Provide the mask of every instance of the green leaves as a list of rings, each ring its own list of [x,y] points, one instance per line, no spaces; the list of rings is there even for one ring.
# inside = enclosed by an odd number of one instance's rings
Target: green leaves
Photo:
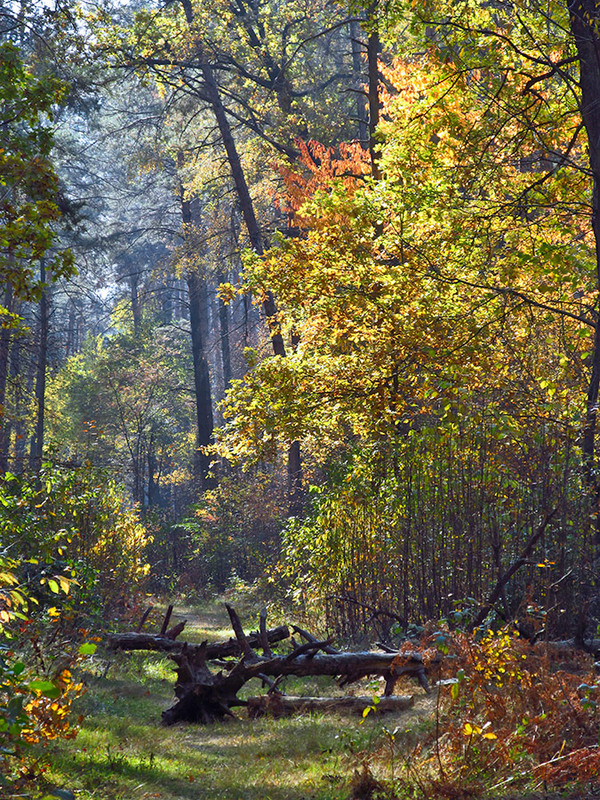
[[[50,681],[40,680],[34,680],[29,683],[28,687],[30,691],[40,694],[51,699],[55,699],[61,696],[61,690],[57,685]]]
[[[15,296],[23,300],[38,300],[42,287],[37,274],[37,260],[45,256],[58,235],[52,227],[61,217],[57,203],[58,180],[51,164],[52,132],[48,124],[51,118],[53,105],[60,101],[66,87],[52,77],[34,77],[25,67],[18,49],[13,44],[5,42],[0,45],[0,186],[4,187],[0,209],[0,277],[12,287]],[[47,261],[54,279],[71,274],[73,270],[72,256],[67,252],[58,252]]]

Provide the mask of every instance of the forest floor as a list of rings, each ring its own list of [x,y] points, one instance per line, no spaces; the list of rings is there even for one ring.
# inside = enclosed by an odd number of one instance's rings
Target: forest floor
[[[408,744],[430,723],[435,701],[412,682],[400,687],[400,693],[415,694],[415,708],[398,715],[369,714],[364,720],[357,716],[305,715],[282,719],[248,719],[241,708],[237,719],[209,726],[179,725],[168,728],[160,726],[161,712],[173,703],[174,666],[164,655],[141,652],[108,654],[99,651],[87,665],[84,677],[88,689],[78,702],[74,713],[83,715],[77,739],[53,743],[48,754],[50,766],[44,775],[51,785],[72,791],[78,800],[143,800],[154,798],[172,800],[349,800],[351,779],[376,749],[392,744],[392,735]],[[196,642],[229,638],[231,632],[224,606],[214,603],[196,607],[177,607],[172,621],[189,620],[182,638]],[[330,678],[288,680],[284,690],[292,695],[332,695],[338,687]],[[398,767],[401,756],[396,752],[385,763],[383,778]],[[356,693],[375,693],[377,686],[365,683]],[[258,681],[248,686],[248,694],[261,692]],[[255,618],[243,621],[256,627]]]

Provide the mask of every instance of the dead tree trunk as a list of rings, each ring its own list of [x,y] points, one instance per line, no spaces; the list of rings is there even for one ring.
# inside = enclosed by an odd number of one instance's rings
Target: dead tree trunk
[[[303,676],[326,675],[336,677],[342,686],[368,676],[381,675],[386,681],[385,695],[390,696],[398,678],[404,675],[414,676],[428,690],[423,659],[418,653],[402,655],[382,652],[334,653],[318,652],[330,647],[330,641],[310,641],[296,646],[290,654],[273,656],[269,647],[263,647],[265,655],[261,657],[252,648],[235,611],[227,605],[232,624],[242,655],[230,670],[213,673],[207,666],[207,643],[195,648],[184,645],[181,650],[170,655],[177,665],[177,677],[175,691],[177,702],[162,714],[163,725],[171,725],[181,721],[210,723],[233,715],[231,708],[248,704],[238,697],[238,692],[250,679],[257,678],[269,683],[269,678],[280,678],[287,675]]]
[[[180,623],[167,632],[172,606],[168,610],[159,635],[142,633],[141,628],[149,612],[145,613],[135,633],[115,634],[108,638],[109,649],[165,651],[177,666],[175,692],[177,702],[162,714],[163,724],[170,725],[183,721],[207,724],[233,715],[232,707],[249,705],[247,701],[240,699],[237,694],[247,682],[255,678],[270,686],[270,697],[284,697],[276,687],[286,675],[305,676],[327,675],[337,678],[338,684],[343,686],[367,676],[382,676],[385,681],[385,695],[377,704],[377,709],[402,710],[411,704],[411,698],[391,696],[396,682],[402,676],[409,676],[417,679],[425,691],[429,691],[425,666],[421,654],[371,651],[359,652],[340,652],[331,647],[331,640],[319,641],[313,635],[294,625],[294,631],[305,640],[302,645],[292,640],[293,650],[285,654],[273,654],[272,645],[289,637],[290,633],[286,625],[267,630],[265,609],[260,613],[260,630],[247,635],[235,610],[227,606],[235,638],[225,642],[196,645],[174,641],[186,623]],[[313,698],[313,709],[362,710],[373,703],[372,698]],[[310,699],[286,698],[281,705],[284,713],[310,709]],[[253,698],[249,712],[253,714],[272,712],[275,701]],[[219,671],[210,670],[207,661],[218,661]],[[254,648],[261,648],[263,655],[259,656]],[[231,655],[238,659],[226,661]]]
[[[196,646],[157,634],[143,633],[131,633],[114,634],[108,637],[108,649],[130,651],[142,650],[172,653],[181,651],[185,645],[190,651],[201,646]],[[241,652],[239,644],[235,638],[226,641],[207,644],[206,649],[206,660],[213,660],[239,656]],[[275,644],[289,637],[289,629],[285,626],[279,626],[267,631],[269,644]],[[260,634],[256,632],[248,635],[248,640],[253,648],[261,645]]]
[[[378,713],[386,713],[404,711],[414,706],[414,697],[408,696],[384,697],[374,706],[373,697],[365,696],[321,697],[297,697],[284,695],[275,692],[265,695],[249,698],[247,702],[248,716],[255,718],[267,715],[277,717],[310,712],[346,712],[362,714],[368,707],[376,707]]]

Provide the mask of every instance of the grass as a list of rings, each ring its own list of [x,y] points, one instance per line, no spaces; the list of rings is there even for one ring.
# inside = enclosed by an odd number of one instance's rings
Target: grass
[[[382,725],[395,726],[400,720],[370,715],[361,725],[360,718],[316,715],[297,716],[293,718],[248,720],[241,709],[237,719],[206,727],[186,725],[164,728],[160,726],[160,713],[173,702],[173,669],[165,655],[135,652],[111,655],[108,663],[100,656],[90,663],[85,677],[88,687],[75,712],[83,715],[80,733],[75,740],[55,742],[48,751],[50,766],[45,775],[50,784],[73,791],[79,800],[145,800],[150,798],[210,800],[348,800],[350,779],[359,760],[356,754],[368,750],[381,734]],[[180,609],[176,620],[186,615],[190,621],[185,635],[191,642],[231,636],[224,610],[210,607],[200,613],[197,609]],[[302,694],[329,693],[335,686],[329,678],[320,678],[286,683],[286,692]],[[250,685],[248,693],[257,693],[257,686]]]

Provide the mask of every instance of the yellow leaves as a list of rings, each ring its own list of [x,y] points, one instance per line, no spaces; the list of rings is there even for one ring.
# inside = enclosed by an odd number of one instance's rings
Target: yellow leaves
[[[235,286],[229,282],[224,282],[219,285],[217,293],[220,300],[227,305],[236,299],[239,294],[239,290]]]
[[[40,585],[47,585],[51,592],[58,595],[61,591],[65,594],[69,594],[71,585],[76,584],[78,582],[72,578],[67,578],[61,575],[56,575],[51,578],[42,578],[40,581]]]
[[[29,725],[22,733],[24,740],[30,743],[46,742],[58,738],[74,738],[77,732],[71,725],[69,720],[71,713],[72,700],[80,695],[86,690],[82,683],[74,683],[70,670],[64,669],[57,677],[54,682],[40,681],[33,681],[31,685],[34,697],[24,705],[24,710],[29,718]]]
[[[18,585],[18,580],[14,574],[9,572],[0,572],[0,584],[3,583],[6,585]]]
[[[463,728],[463,735],[470,737],[477,735],[488,740],[494,740],[498,738],[496,734],[491,731],[485,731],[491,723],[486,723],[483,728],[469,722],[465,722]]]

